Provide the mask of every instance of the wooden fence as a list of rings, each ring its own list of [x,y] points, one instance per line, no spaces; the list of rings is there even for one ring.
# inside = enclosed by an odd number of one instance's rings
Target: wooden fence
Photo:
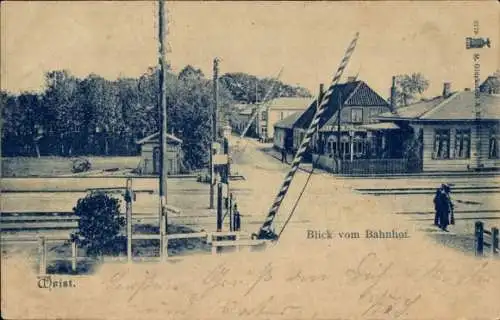
[[[410,173],[421,172],[421,165],[420,161],[404,159],[363,159],[345,160],[332,158],[322,155],[313,154],[312,162],[318,167],[334,173],[346,175],[352,175],[389,174]]]
[[[38,243],[38,251],[40,259],[39,266],[39,275],[46,275],[48,262],[58,260],[71,260],[71,270],[76,273],[77,269],[78,261],[92,261],[94,258],[78,256],[78,247],[76,242],[71,240],[69,235],[65,237],[33,236],[10,236],[4,235],[1,239],[2,244],[9,242],[15,243],[24,242],[33,242]],[[242,246],[255,246],[264,245],[269,241],[265,240],[254,240],[248,239],[249,234],[241,232],[198,232],[194,233],[185,233],[165,235],[164,245],[168,248],[168,240],[181,239],[198,238],[205,239],[206,243],[212,245],[212,254],[219,254],[219,248],[224,247],[235,247],[238,252]],[[51,242],[68,242],[71,241],[71,257],[56,257],[49,260],[48,253],[47,243]],[[132,240],[160,240],[161,234],[133,234]],[[126,256],[121,256],[114,259],[132,262]],[[224,240],[231,237],[234,240]]]
[[[475,226],[475,252],[477,256],[482,256],[484,252],[484,248],[485,246],[490,248],[492,256],[498,255],[500,250],[499,245],[499,229],[496,227],[492,227],[491,230],[485,230],[484,225],[482,221],[476,221]]]

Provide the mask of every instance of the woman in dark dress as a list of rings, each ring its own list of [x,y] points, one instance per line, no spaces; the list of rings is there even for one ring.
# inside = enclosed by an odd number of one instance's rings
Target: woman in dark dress
[[[449,224],[454,224],[453,213],[453,205],[451,201],[450,194],[451,188],[447,185],[443,185],[441,189],[436,193],[435,200],[435,207],[437,212],[438,218],[438,224],[440,228],[444,231],[448,231],[447,228]]]

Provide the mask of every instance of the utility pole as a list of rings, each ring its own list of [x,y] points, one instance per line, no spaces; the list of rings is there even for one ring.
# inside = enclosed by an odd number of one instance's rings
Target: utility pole
[[[213,105],[211,126],[212,132],[211,131],[212,137],[210,145],[210,182],[210,209],[214,208],[215,179],[214,164],[213,158],[214,156],[213,151],[214,143],[218,141],[219,134],[218,133],[218,82],[219,64],[219,60],[216,56],[213,61],[213,91],[214,105]]]
[[[167,116],[166,85],[165,81],[166,71],[165,47],[164,42],[166,25],[165,22],[165,13],[164,0],[159,0],[159,31],[158,35],[159,39],[159,87],[160,95],[159,99],[160,121],[160,170],[159,193],[160,198],[159,209],[160,237],[160,257],[163,258],[166,254],[167,250],[164,246],[164,238],[167,232],[167,222],[168,224],[166,207],[167,201],[167,144]]]
[[[340,90],[339,88],[338,104],[337,123],[337,139],[336,150],[337,154],[336,159],[337,157],[340,161],[341,148],[341,144],[340,146],[341,140],[341,121],[342,101],[342,95]],[[339,169],[338,167],[337,170]]]
[[[220,137],[219,130],[219,112],[218,107],[219,109],[218,102],[218,86],[219,68],[219,64],[220,60],[216,57],[213,62],[213,80],[214,84],[213,91],[214,99],[213,122],[214,128],[213,134],[213,138],[214,142],[218,142]]]

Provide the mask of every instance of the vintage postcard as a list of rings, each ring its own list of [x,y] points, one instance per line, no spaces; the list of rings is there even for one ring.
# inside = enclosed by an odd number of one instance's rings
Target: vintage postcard
[[[498,1],[331,1],[234,1],[2,1],[1,6],[1,318],[6,319],[253,319],[314,320],[355,319],[500,319],[500,149],[500,14]]]

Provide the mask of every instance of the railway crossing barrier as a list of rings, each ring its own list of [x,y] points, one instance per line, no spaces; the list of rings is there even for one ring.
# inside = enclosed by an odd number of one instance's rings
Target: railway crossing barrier
[[[492,227],[491,230],[485,230],[483,221],[476,221],[475,226],[475,250],[476,256],[482,256],[484,252],[484,248],[485,246],[490,248],[492,256],[498,255],[500,251],[499,244],[499,229],[496,227]]]

